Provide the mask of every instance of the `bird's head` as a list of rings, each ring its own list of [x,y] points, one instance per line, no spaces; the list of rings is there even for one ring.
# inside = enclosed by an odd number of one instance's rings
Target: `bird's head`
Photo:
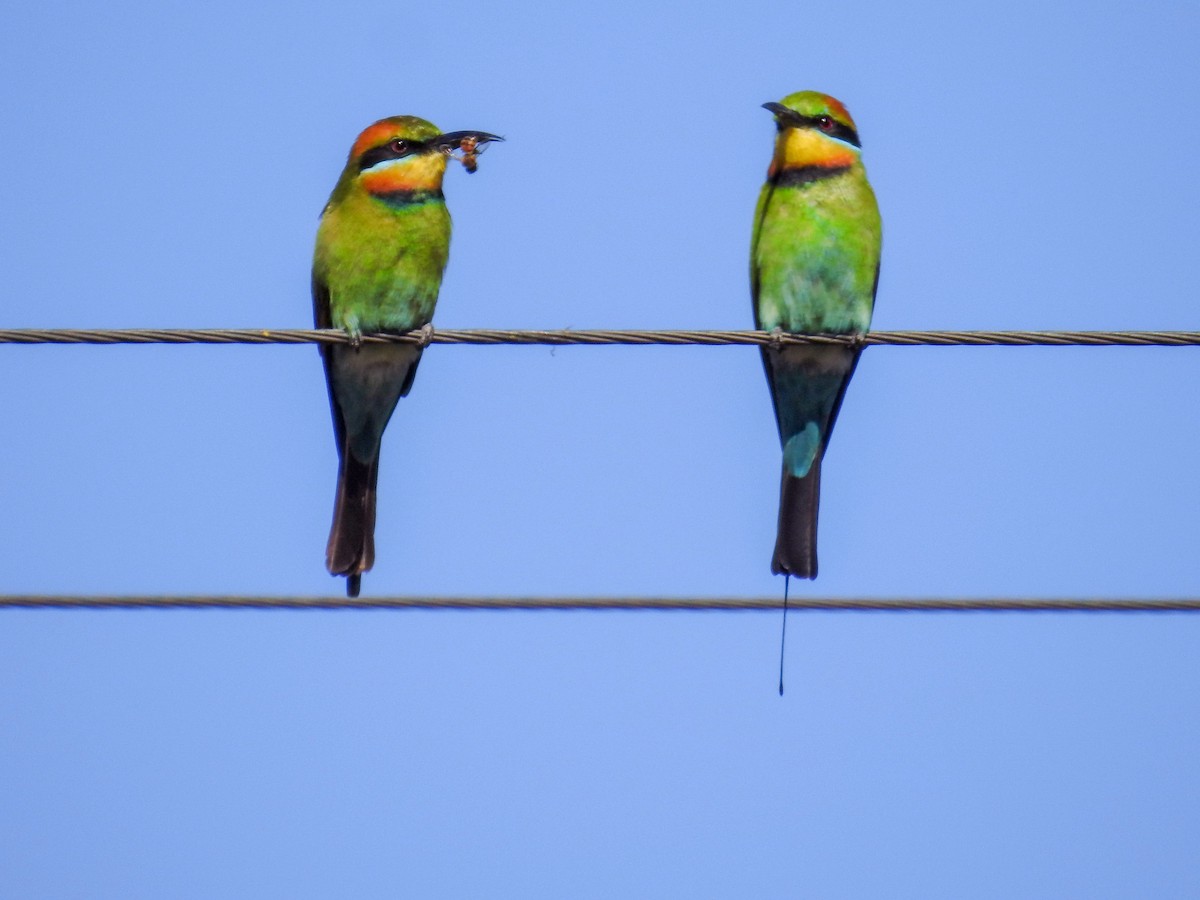
[[[503,138],[480,131],[463,131],[444,133],[428,121],[412,116],[393,116],[373,123],[360,134],[353,145],[343,176],[344,187],[356,184],[372,195],[383,197],[405,194],[435,193],[440,192],[448,158],[466,142],[473,149],[490,141],[497,141]]]
[[[777,137],[769,175],[773,176],[783,170],[811,166],[838,168],[851,165],[858,160],[861,146],[853,119],[840,101],[828,95],[813,91],[801,91],[783,98],[782,102],[769,102],[762,105],[776,117]]]

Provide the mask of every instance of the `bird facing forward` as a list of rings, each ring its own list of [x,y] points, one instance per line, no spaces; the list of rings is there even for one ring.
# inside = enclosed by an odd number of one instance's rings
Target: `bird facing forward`
[[[869,329],[878,279],[882,229],[877,203],[861,160],[861,146],[854,122],[840,101],[818,92],[802,91],[763,106],[774,114],[777,128],[773,157],[757,205],[751,250],[751,282],[756,326],[761,329],[804,334],[862,334]],[[795,345],[765,346],[762,353],[784,455],[777,539],[772,564],[773,573],[815,579],[817,572],[816,537],[821,463],[844,395],[861,350],[847,345]]]
[[[361,574],[373,566],[379,452],[382,434],[399,399],[410,391],[422,351],[418,343],[360,343],[363,332],[404,332],[423,327],[431,321],[449,251],[451,220],[441,191],[445,168],[454,151],[462,148],[471,172],[479,145],[502,139],[477,130],[443,133],[428,121],[412,116],[395,116],[375,122],[359,135],[320,219],[312,271],[315,327],[342,329],[350,334],[350,344],[321,345],[339,459],[339,470],[333,521],[326,552],[326,564],[330,574],[347,576],[347,595],[359,594]]]

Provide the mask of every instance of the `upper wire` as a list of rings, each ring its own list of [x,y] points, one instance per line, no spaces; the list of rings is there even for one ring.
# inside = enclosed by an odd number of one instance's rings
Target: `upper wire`
[[[679,346],[826,344],[872,346],[1200,346],[1200,331],[939,331],[921,330],[875,331],[859,335],[802,335],[762,330],[701,330],[565,329],[553,330],[479,329],[436,329],[430,326],[401,334],[363,334],[362,343],[393,343],[499,345],[656,345]],[[337,344],[353,342],[346,332],[336,329],[38,329],[0,329],[0,344]]]

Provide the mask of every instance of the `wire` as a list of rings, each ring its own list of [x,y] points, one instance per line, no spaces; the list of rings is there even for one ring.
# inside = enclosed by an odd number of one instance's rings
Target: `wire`
[[[363,334],[362,343],[390,343],[504,345],[740,345],[841,344],[877,346],[1200,346],[1200,331],[876,331],[861,335],[803,335],[751,330],[546,330],[436,329],[428,327],[403,334]],[[331,329],[1,329],[0,344],[329,344],[352,343],[346,331]]]
[[[773,598],[670,598],[648,597],[605,598],[569,597],[384,597],[356,599],[337,597],[192,596],[0,595],[0,609],[255,609],[527,611],[670,611],[779,612],[783,607],[782,600]],[[956,599],[907,598],[795,598],[788,600],[789,610],[876,612],[1054,612],[1131,613],[1200,612],[1200,599],[1016,599],[994,598]]]

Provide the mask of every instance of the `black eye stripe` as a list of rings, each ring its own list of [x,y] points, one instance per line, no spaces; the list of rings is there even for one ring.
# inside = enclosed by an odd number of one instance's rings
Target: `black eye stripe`
[[[810,127],[851,144],[856,147],[862,147],[859,138],[854,129],[831,117],[832,127],[827,129],[821,128],[821,116],[810,117],[797,113],[793,113],[786,117],[780,117],[777,125],[781,129],[789,127]]]
[[[402,158],[425,151],[427,147],[426,143],[415,141],[402,141],[403,150],[398,149],[396,145],[398,141],[393,140],[384,145],[365,151],[359,161],[359,172],[363,171],[383,161]]]

